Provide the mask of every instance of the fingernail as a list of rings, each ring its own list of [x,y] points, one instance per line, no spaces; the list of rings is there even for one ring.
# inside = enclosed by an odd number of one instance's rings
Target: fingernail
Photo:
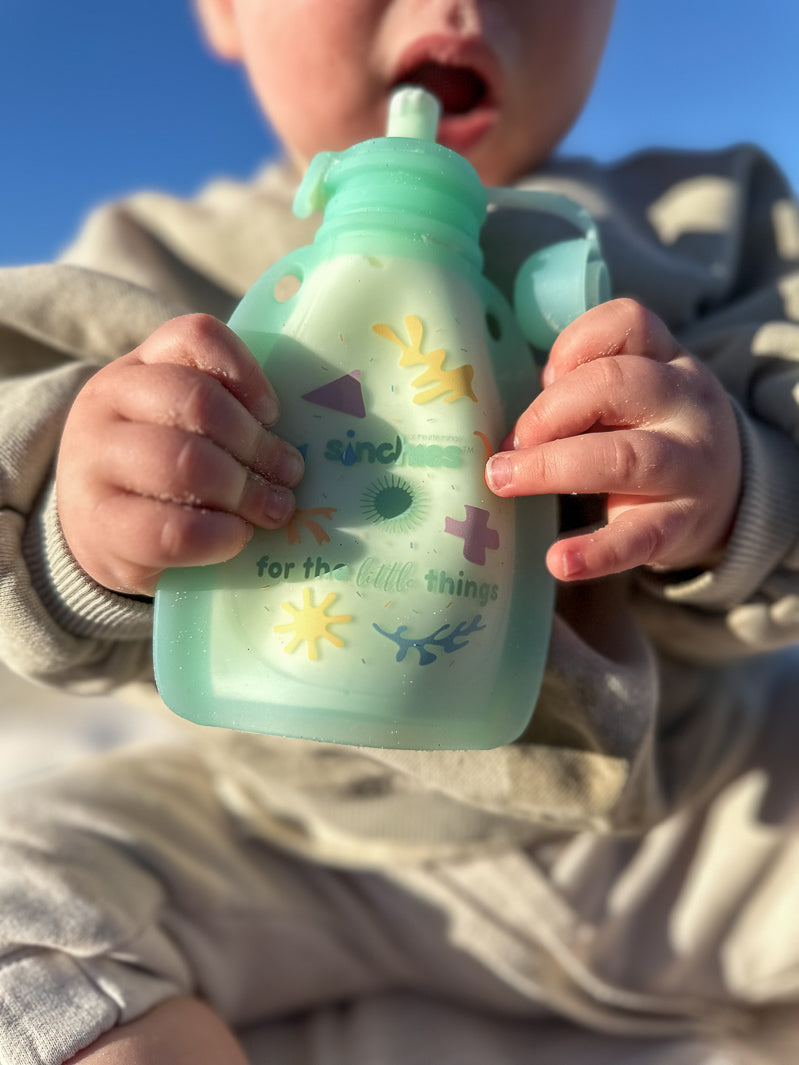
[[[263,493],[263,507],[268,519],[275,521],[282,522],[293,512],[295,505],[293,493],[283,486],[265,483]]]
[[[298,483],[304,474],[305,466],[303,458],[299,451],[287,444],[281,450],[276,463],[275,475],[281,482],[292,486]]]
[[[586,564],[582,554],[576,551],[569,550],[563,553],[562,558],[562,565],[563,577],[568,579],[576,577],[586,569]]]
[[[543,387],[547,387],[553,383],[555,374],[554,369],[551,363],[547,362],[544,367],[541,374],[541,382]]]
[[[279,414],[279,405],[275,396],[267,393],[254,405],[253,412],[256,418],[265,426],[270,427],[277,421]]]
[[[498,453],[490,458],[487,464],[486,471],[486,477],[490,488],[495,491],[504,488],[510,484],[512,477],[512,465],[510,460],[506,454]]]

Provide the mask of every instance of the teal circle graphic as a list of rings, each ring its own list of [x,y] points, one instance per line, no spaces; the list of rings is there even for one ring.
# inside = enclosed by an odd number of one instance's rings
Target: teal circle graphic
[[[427,511],[426,501],[420,487],[394,474],[387,474],[375,480],[366,488],[361,497],[361,510],[367,521],[388,531],[404,531],[414,528],[423,522]]]

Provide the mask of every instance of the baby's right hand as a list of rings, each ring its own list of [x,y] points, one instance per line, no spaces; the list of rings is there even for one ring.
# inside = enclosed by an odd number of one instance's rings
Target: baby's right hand
[[[57,466],[58,509],[64,536],[77,562],[100,585],[127,594],[153,594],[161,572],[167,567],[201,565],[223,561],[235,556],[251,538],[254,526],[272,529],[285,525],[295,509],[293,489],[305,469],[300,453],[267,430],[278,418],[278,399],[251,353],[239,338],[218,320],[206,315],[189,315],[167,322],[135,350],[107,365],[91,378],[77,396],[65,426]]]

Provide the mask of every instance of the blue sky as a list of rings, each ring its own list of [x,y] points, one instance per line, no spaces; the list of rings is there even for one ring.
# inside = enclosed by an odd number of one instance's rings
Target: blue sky
[[[246,178],[275,147],[238,70],[217,64],[207,54],[192,21],[189,0],[137,0],[132,5],[105,0],[0,0],[0,116],[3,149],[0,166],[0,265],[47,260],[65,245],[92,204],[145,187],[189,194],[208,179],[225,173]],[[731,0],[725,5],[703,0],[618,0],[616,21],[593,99],[563,148],[609,160],[644,146],[717,147],[741,140],[755,141],[771,152],[799,190],[799,81],[796,56],[799,43],[799,3],[795,0],[762,0],[758,5]]]

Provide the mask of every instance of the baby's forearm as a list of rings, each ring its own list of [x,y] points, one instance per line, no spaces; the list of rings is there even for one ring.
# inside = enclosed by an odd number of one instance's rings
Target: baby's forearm
[[[247,1065],[247,1059],[238,1041],[220,1016],[204,1003],[195,998],[175,998],[166,1001],[133,1022],[114,1028],[64,1065],[159,1065],[189,1063],[193,1065]]]

